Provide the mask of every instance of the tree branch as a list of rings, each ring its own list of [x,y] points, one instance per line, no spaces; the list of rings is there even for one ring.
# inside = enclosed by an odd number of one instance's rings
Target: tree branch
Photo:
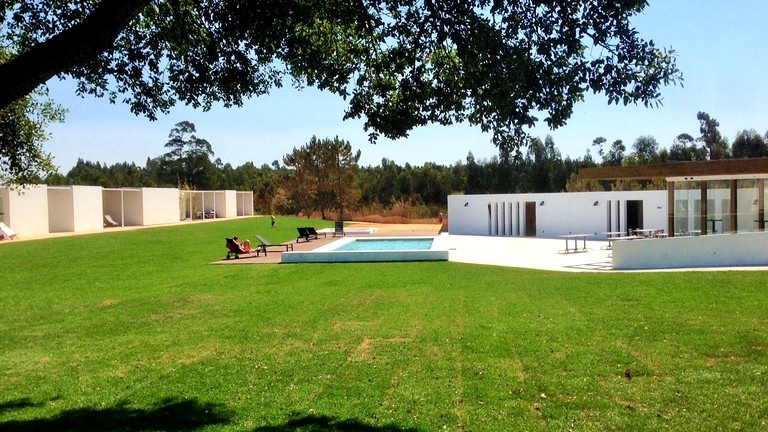
[[[0,83],[3,83],[0,92],[0,109],[29,94],[36,88],[56,75],[94,59],[110,48],[119,35],[141,12],[153,0],[102,0],[89,16],[79,23],[45,41],[38,44],[6,63],[0,65]]]

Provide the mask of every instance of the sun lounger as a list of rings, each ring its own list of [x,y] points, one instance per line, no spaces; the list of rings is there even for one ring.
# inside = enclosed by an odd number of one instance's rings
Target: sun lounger
[[[4,223],[0,221],[0,238],[5,239],[13,239],[18,238],[18,234],[9,227]]]
[[[284,248],[286,251],[293,250],[293,244],[289,243],[273,244],[260,235],[255,233],[255,237],[261,244],[257,245],[257,249],[260,249],[264,251],[266,256],[267,248],[271,247],[274,248]]]
[[[317,238],[316,236],[312,237],[306,227],[297,227],[298,236],[296,241],[297,243],[302,239],[306,240],[304,241],[309,241],[310,239]]]
[[[306,227],[310,236],[315,238],[315,239],[319,238],[320,233],[321,234],[325,237],[327,237],[327,233],[325,232],[319,232],[313,227]]]
[[[344,222],[342,221],[335,221],[334,231],[333,233],[333,237],[337,236],[345,236],[344,226]]]
[[[248,255],[255,253],[259,257],[261,249],[255,249],[250,252],[245,251],[233,238],[226,238],[226,244],[228,251],[225,259],[229,259],[233,256],[236,260],[241,254]],[[264,248],[265,255],[266,257],[266,251]]]
[[[110,226],[115,227],[119,225],[109,214],[105,214],[104,216],[105,222],[105,226]]]

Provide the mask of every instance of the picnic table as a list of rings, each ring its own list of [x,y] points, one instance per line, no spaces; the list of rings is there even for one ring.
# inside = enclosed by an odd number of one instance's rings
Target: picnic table
[[[611,239],[618,237],[620,237],[624,235],[624,231],[610,231],[606,232],[603,232],[602,235],[604,235],[608,241],[608,245],[601,246],[601,249],[605,250],[607,249],[611,249]]]
[[[568,234],[566,235],[561,235],[558,237],[565,239],[566,247],[564,251],[559,251],[559,253],[570,253],[587,252],[588,250],[586,246],[586,238],[593,235],[591,234]],[[583,241],[582,242],[582,246],[583,247],[579,248],[579,240]],[[573,247],[572,249],[570,243],[573,239]]]

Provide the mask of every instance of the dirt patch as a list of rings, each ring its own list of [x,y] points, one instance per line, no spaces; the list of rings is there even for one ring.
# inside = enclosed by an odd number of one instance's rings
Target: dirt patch
[[[388,344],[402,344],[411,343],[415,340],[411,338],[399,338],[377,339],[365,338],[352,355],[347,360],[351,362],[368,362],[374,360],[375,356],[370,353],[373,350],[375,345]]]
[[[120,301],[112,299],[106,299],[99,303],[98,306],[103,307],[108,307],[116,305],[120,303]]]

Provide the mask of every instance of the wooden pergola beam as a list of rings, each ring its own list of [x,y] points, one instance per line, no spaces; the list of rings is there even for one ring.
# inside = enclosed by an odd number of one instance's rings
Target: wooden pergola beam
[[[579,169],[579,180],[606,180],[629,179],[651,179],[677,177],[727,176],[762,174],[768,174],[768,158],[753,158],[751,159],[737,159],[673,163],[649,165],[629,166],[616,166]]]

